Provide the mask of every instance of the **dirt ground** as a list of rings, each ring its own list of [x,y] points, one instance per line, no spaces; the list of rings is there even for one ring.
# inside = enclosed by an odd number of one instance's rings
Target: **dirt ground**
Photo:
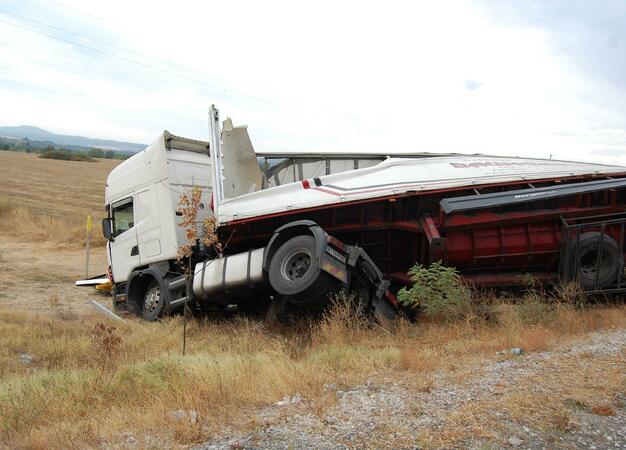
[[[91,287],[75,287],[73,282],[84,277],[85,265],[85,249],[68,247],[61,244],[42,242],[29,243],[17,240],[12,236],[0,233],[0,302],[0,306],[39,311],[47,309],[53,301],[77,312],[84,311],[92,308],[87,301],[92,298],[110,306],[109,297],[100,294]],[[107,263],[104,247],[91,248],[90,263],[90,276],[105,274]]]
[[[33,224],[10,223],[15,229],[6,226],[0,234],[0,306],[39,310],[47,308],[50,302],[59,302],[78,311],[89,307],[86,300],[94,297],[106,300],[92,288],[76,288],[73,281],[84,277],[85,265],[84,247],[42,240],[41,233],[32,233],[38,227],[45,227],[48,219],[57,221],[50,227],[52,235],[61,228],[83,227],[88,214],[95,216],[94,236],[99,237],[98,217],[103,216],[104,190],[107,174],[121,161],[101,159],[95,162],[78,162],[42,159],[38,155],[18,152],[0,151],[0,164],[2,171],[0,178],[0,201],[12,208],[24,208],[29,213],[21,216],[23,220],[32,220]],[[91,249],[90,276],[106,273],[106,254],[103,246]],[[29,232],[35,237],[29,239]]]

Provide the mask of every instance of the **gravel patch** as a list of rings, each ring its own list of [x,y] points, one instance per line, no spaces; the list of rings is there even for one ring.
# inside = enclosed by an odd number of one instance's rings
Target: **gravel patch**
[[[515,395],[521,390],[530,395],[544,395],[553,391],[567,392],[568,386],[559,384],[563,366],[583,370],[619,369],[625,374],[624,353],[626,346],[626,329],[592,334],[549,351],[517,355],[497,356],[481,364],[477,363],[465,368],[461,374],[441,371],[430,374],[430,383],[417,390],[415,380],[420,374],[399,373],[346,390],[330,385],[325,387],[334,400],[331,405],[316,414],[309,401],[298,396],[295,402],[292,397],[254,412],[254,429],[246,433],[227,428],[214,440],[203,445],[197,449],[294,449],[393,448],[450,448],[450,433],[455,433],[453,447],[476,448],[513,448],[536,449],[569,448],[591,449],[626,448],[626,398],[618,396],[607,411],[593,411],[586,405],[574,402],[562,408],[565,415],[563,429],[545,426],[540,422],[514,420],[500,401],[507,396]],[[580,382],[597,384],[600,390],[603,383],[600,371],[598,378]],[[527,380],[546,380],[535,385]],[[537,405],[538,409],[554,405]]]

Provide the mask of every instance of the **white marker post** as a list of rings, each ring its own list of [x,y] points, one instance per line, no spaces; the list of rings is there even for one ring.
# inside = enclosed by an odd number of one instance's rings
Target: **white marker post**
[[[85,274],[85,278],[88,279],[89,277],[89,265],[90,247],[92,236],[93,223],[92,216],[88,214],[87,218],[86,231],[86,251]]]

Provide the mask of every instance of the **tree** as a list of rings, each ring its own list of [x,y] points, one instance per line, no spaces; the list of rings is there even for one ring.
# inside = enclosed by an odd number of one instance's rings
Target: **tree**
[[[104,150],[97,148],[93,148],[89,150],[87,154],[89,157],[96,158],[104,158],[105,156]]]
[[[104,157],[107,159],[113,159],[115,156],[115,152],[111,150],[107,150]]]

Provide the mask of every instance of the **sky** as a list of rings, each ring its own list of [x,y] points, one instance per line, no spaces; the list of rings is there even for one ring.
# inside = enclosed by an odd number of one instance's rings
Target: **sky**
[[[514,0],[389,1],[176,1],[0,0],[0,125],[34,125],[53,132],[144,143],[152,143],[165,128],[175,134],[204,140],[208,139],[207,110],[215,103],[224,117],[231,116],[235,124],[247,124],[256,151],[399,151],[480,153],[626,164],[626,2],[620,0],[518,1]]]

